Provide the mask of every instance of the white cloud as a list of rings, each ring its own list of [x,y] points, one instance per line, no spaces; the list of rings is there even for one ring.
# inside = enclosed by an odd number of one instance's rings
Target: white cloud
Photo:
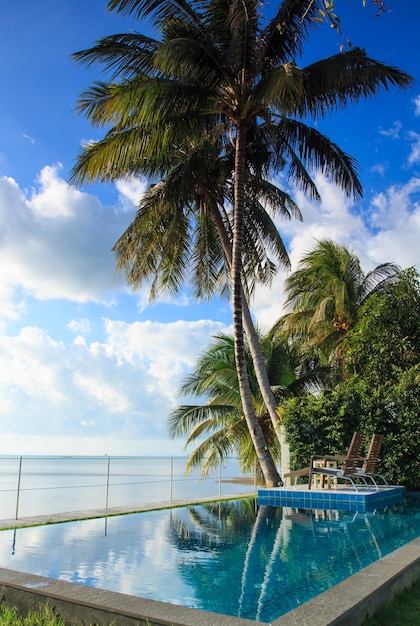
[[[0,390],[0,415],[9,416],[20,410],[28,410],[28,414],[44,403],[53,410],[65,401],[67,394],[63,373],[67,367],[67,360],[63,344],[52,340],[43,329],[27,327],[22,329],[17,336],[0,336],[0,371],[2,372]],[[13,426],[14,421],[6,426]]]
[[[414,112],[416,116],[419,116],[420,114],[420,95],[418,95],[414,100],[415,107],[415,111]]]
[[[34,145],[35,143],[35,141],[30,135],[24,134],[23,133],[22,137],[32,144]]]
[[[84,319],[71,320],[66,326],[69,330],[75,333],[79,333],[83,335],[89,334],[91,330],[91,324],[89,319],[83,318]]]
[[[393,124],[391,128],[386,130],[381,128],[378,132],[382,135],[390,137],[393,139],[398,139],[400,136],[400,132],[402,128],[402,123],[398,120],[393,123]]]
[[[76,302],[111,302],[117,289],[122,290],[122,280],[118,282],[115,277],[115,259],[110,249],[131,220],[127,213],[103,206],[97,198],[69,187],[59,176],[59,167],[45,167],[40,174],[37,185],[29,195],[21,189],[12,178],[0,177],[0,263],[4,269],[0,294],[2,302],[0,313],[9,319],[16,318],[22,305],[13,301],[15,290],[20,288],[40,299],[56,299],[61,298]]]
[[[371,167],[371,171],[377,173],[383,178],[389,166],[389,163],[376,163],[375,165]]]
[[[109,381],[97,375],[91,376],[84,375],[75,371],[73,379],[76,385],[85,391],[86,395],[95,401],[99,407],[102,407],[112,413],[123,413],[132,410],[129,399],[115,388],[113,379]],[[85,420],[82,420],[82,425],[86,424]]]
[[[0,369],[2,376],[0,387],[0,421],[2,433],[7,437],[2,439],[2,452],[15,453],[17,449],[5,449],[7,439],[24,433],[30,439],[43,432],[52,437],[76,438],[96,437],[98,441],[108,441],[105,452],[116,454],[121,452],[121,441],[131,441],[131,454],[141,442],[160,438],[168,443],[166,428],[167,417],[178,401],[177,392],[182,378],[194,364],[199,353],[215,333],[228,331],[223,324],[209,320],[190,322],[180,321],[171,323],[143,322],[128,323],[104,319],[105,340],[89,343],[79,335],[69,347],[51,339],[46,331],[38,328],[23,328],[17,336],[0,336]],[[70,445],[63,442],[61,448]]]
[[[411,141],[411,150],[408,159],[408,164],[413,165],[420,162],[420,134],[413,131],[408,132],[408,136]]]
[[[144,194],[147,186],[147,182],[145,179],[141,179],[130,177],[131,178],[116,180],[116,187],[119,193],[119,200],[122,207],[126,210],[131,211],[133,208],[138,206],[139,202]]]
[[[113,279],[115,264],[109,248],[129,223],[130,214],[103,205],[93,196],[68,187],[55,168],[45,168],[30,196],[11,178],[0,179],[0,261],[5,269],[0,287],[0,372],[0,423],[2,431],[2,453],[113,454],[170,454],[174,449],[182,450],[183,441],[169,442],[166,432],[167,415],[178,402],[177,392],[182,378],[194,365],[198,355],[216,333],[229,331],[224,324],[211,320],[161,322],[146,320],[147,308],[141,313],[143,321],[125,322],[126,300],[130,300],[134,315],[137,295],[128,296],[125,286]],[[418,201],[420,179],[414,177],[404,185],[390,187],[356,207],[322,176],[316,176],[316,182],[323,200],[320,204],[310,202],[299,193],[296,198],[305,221],[278,222],[280,232],[287,243],[294,270],[304,253],[313,248],[318,240],[329,238],[351,247],[359,257],[365,272],[383,261],[393,261],[403,266],[420,265],[420,209]],[[259,323],[267,328],[281,315],[284,297],[283,286],[286,273],[281,270],[271,289],[259,289],[251,308]],[[34,302],[59,299],[65,303],[66,316],[50,327],[52,303],[48,301],[48,316],[43,322],[42,309],[36,324],[29,321]],[[86,302],[106,302],[115,298],[112,320],[106,313],[98,329],[97,308],[93,314]],[[71,341],[68,333],[62,334],[63,329],[75,334]],[[182,295],[178,303],[189,304]],[[28,292],[35,297],[35,301],[25,297]],[[177,315],[188,309],[176,308]],[[119,303],[124,293],[124,307]],[[24,316],[19,329],[19,316]]]
[[[395,262],[404,268],[412,266],[420,267],[420,205],[416,199],[420,190],[420,178],[413,178],[404,185],[391,187],[373,197],[370,202],[364,200],[356,207],[331,183],[321,176],[315,176],[316,182],[322,198],[321,204],[310,202],[303,197],[297,199],[303,215],[303,221],[280,222],[278,226],[283,237],[287,241],[293,272],[303,255],[315,247],[317,241],[328,238],[347,246],[358,256],[365,272],[384,262]],[[284,282],[288,274],[280,269],[279,275],[275,278],[271,289],[258,289],[255,299],[252,305],[252,310],[259,324],[264,328],[268,328],[284,313]]]
[[[372,209],[370,217],[370,223],[376,229],[374,234],[369,239],[369,249],[370,257],[376,264],[386,261],[393,261],[405,268],[412,266],[420,267],[420,250],[418,244],[420,240],[420,204],[418,198],[420,191],[420,178],[413,178],[404,185],[395,185],[373,198],[371,205]]]

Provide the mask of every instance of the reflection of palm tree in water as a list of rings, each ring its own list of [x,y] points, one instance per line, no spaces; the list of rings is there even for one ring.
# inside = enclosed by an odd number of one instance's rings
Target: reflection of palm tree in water
[[[252,558],[252,555],[257,543],[257,538],[262,525],[266,522],[267,511],[270,511],[269,507],[261,506],[258,510],[257,516],[252,531],[245,557],[243,570],[241,580],[241,594],[239,599],[238,616],[241,617],[243,609],[243,605],[245,597],[249,569]]]
[[[182,514],[172,510],[169,525],[169,538],[180,554],[178,570],[194,591],[193,595],[202,609],[225,613],[228,603],[230,614],[265,622],[274,596],[281,585],[288,599],[285,604],[297,599],[303,587],[319,593],[337,582],[337,564],[340,578],[348,576],[367,564],[364,546],[371,546],[380,559],[382,555],[380,543],[377,539],[371,516],[332,511],[314,511],[260,506],[256,514],[254,500],[246,500],[233,503],[221,503],[192,507]],[[323,563],[318,562],[320,553],[324,555]]]
[[[265,607],[265,599],[273,587],[271,583],[276,583],[271,580],[276,564],[281,556],[281,550],[287,547],[291,539],[292,526],[299,526],[312,529],[312,535],[315,545],[320,537],[320,531],[328,528],[329,532],[344,532],[345,540],[344,544],[350,547],[353,557],[360,567],[365,567],[360,557],[354,535],[352,531],[352,524],[361,519],[357,512],[349,521],[346,515],[337,511],[320,511],[289,509],[283,507],[283,515],[276,533],[271,553],[265,569],[259,597],[257,603],[256,621],[265,618],[261,614]],[[245,562],[240,605],[240,610],[246,591],[246,574],[250,566],[251,559],[250,554],[255,548],[258,535],[262,528],[263,522],[267,522],[267,507],[261,507],[254,527]],[[368,531],[369,543],[374,545],[379,559],[383,556],[382,551],[370,521],[370,515],[366,513],[363,517],[364,527]],[[361,532],[357,529],[356,536]]]
[[[273,507],[260,506],[258,512],[252,532],[245,558],[243,571],[241,579],[241,595],[239,601],[238,614],[239,618],[243,614],[245,598],[253,598],[253,593],[247,593],[249,573],[259,571],[263,574],[259,597],[256,603],[257,611],[255,618],[259,620],[261,611],[263,608],[263,600],[267,592],[273,567],[281,548],[288,543],[291,524],[283,513],[283,509],[277,509]],[[257,568],[252,567],[254,560],[259,557],[262,538],[266,544],[267,534],[266,530],[270,522],[278,525],[272,549],[269,553],[270,554],[268,562],[262,571],[259,558]],[[279,520],[279,513],[281,517]]]
[[[257,610],[256,619],[260,620],[261,612],[264,607],[264,599],[267,593],[269,586],[274,563],[275,563],[282,547],[288,545],[290,538],[290,532],[292,525],[292,523],[285,514],[285,510],[283,508],[283,515],[276,534],[272,552],[271,553],[269,560],[264,572],[264,576],[259,599],[257,605]]]
[[[239,617],[244,609],[248,615],[255,612],[261,585],[257,583],[266,579],[264,567],[261,563],[261,555],[269,554],[273,560],[277,551],[272,548],[273,543],[272,536],[274,532],[276,539],[286,529],[281,524],[282,510],[274,507],[260,507],[256,515],[254,500],[248,500],[235,503],[225,503],[193,507],[188,508],[188,518],[182,517],[173,511],[171,515],[170,526],[171,540],[178,549],[187,552],[201,552],[205,558],[209,557],[205,568],[200,568],[199,560],[184,561],[181,567],[190,584],[200,593],[200,587],[212,589],[212,596],[217,599],[219,585],[221,595],[225,595],[226,585],[222,580],[229,581],[229,594],[233,595],[232,606]],[[278,538],[274,543],[282,545]],[[238,602],[235,608],[235,596]],[[185,562],[189,566],[184,568]]]

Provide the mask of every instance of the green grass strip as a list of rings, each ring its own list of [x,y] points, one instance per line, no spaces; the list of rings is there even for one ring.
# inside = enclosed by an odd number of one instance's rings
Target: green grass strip
[[[420,626],[420,578],[412,586],[407,588],[397,595],[394,600],[386,604],[376,613],[371,617],[364,620],[362,626]]]
[[[0,626],[66,626],[65,621],[59,616],[54,614],[53,610],[48,605],[36,611],[29,611],[27,615],[22,615],[14,608],[9,607],[2,602],[0,605]]]

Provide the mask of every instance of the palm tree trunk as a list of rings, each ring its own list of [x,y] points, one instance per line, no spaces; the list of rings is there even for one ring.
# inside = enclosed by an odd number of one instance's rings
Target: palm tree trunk
[[[281,472],[282,476],[290,471],[290,454],[289,447],[286,440],[286,433],[284,425],[282,425],[275,398],[271,388],[260,345],[258,338],[244,294],[243,295],[243,321],[248,343],[251,353],[258,383],[264,401],[280,445],[281,459]]]
[[[279,442],[281,454],[281,471],[282,475],[290,471],[290,454],[289,447],[286,440],[286,433],[277,410],[277,405],[268,377],[259,341],[251,315],[247,301],[242,288],[242,304],[243,324],[254,365],[257,380],[275,432]],[[226,259],[230,269],[232,266],[232,246],[218,208],[213,198],[207,196],[207,203],[211,210],[211,214],[220,238]]]
[[[280,478],[270,453],[253,407],[245,357],[242,314],[243,310],[242,285],[242,255],[244,224],[244,195],[246,160],[246,125],[240,122],[237,127],[235,158],[234,221],[231,274],[232,292],[233,328],[235,352],[235,358],[238,375],[238,380],[243,410],[248,427],[261,467],[264,477],[267,486],[278,486]]]

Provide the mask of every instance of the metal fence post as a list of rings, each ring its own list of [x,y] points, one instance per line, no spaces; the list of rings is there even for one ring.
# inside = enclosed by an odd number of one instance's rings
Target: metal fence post
[[[22,456],[20,456],[19,463],[18,478],[17,493],[16,506],[15,519],[18,519],[19,504],[20,494],[21,477],[22,461]]]
[[[107,460],[107,472],[106,491],[106,507],[104,508],[108,509],[109,488],[110,468],[110,458],[108,455]]]
[[[256,460],[254,471],[254,491],[257,491],[257,462]]]
[[[221,496],[221,483],[222,465],[222,461],[220,458],[219,465],[219,490],[218,494],[220,498]]]
[[[170,457],[170,500],[172,503],[173,499],[173,457]]]

